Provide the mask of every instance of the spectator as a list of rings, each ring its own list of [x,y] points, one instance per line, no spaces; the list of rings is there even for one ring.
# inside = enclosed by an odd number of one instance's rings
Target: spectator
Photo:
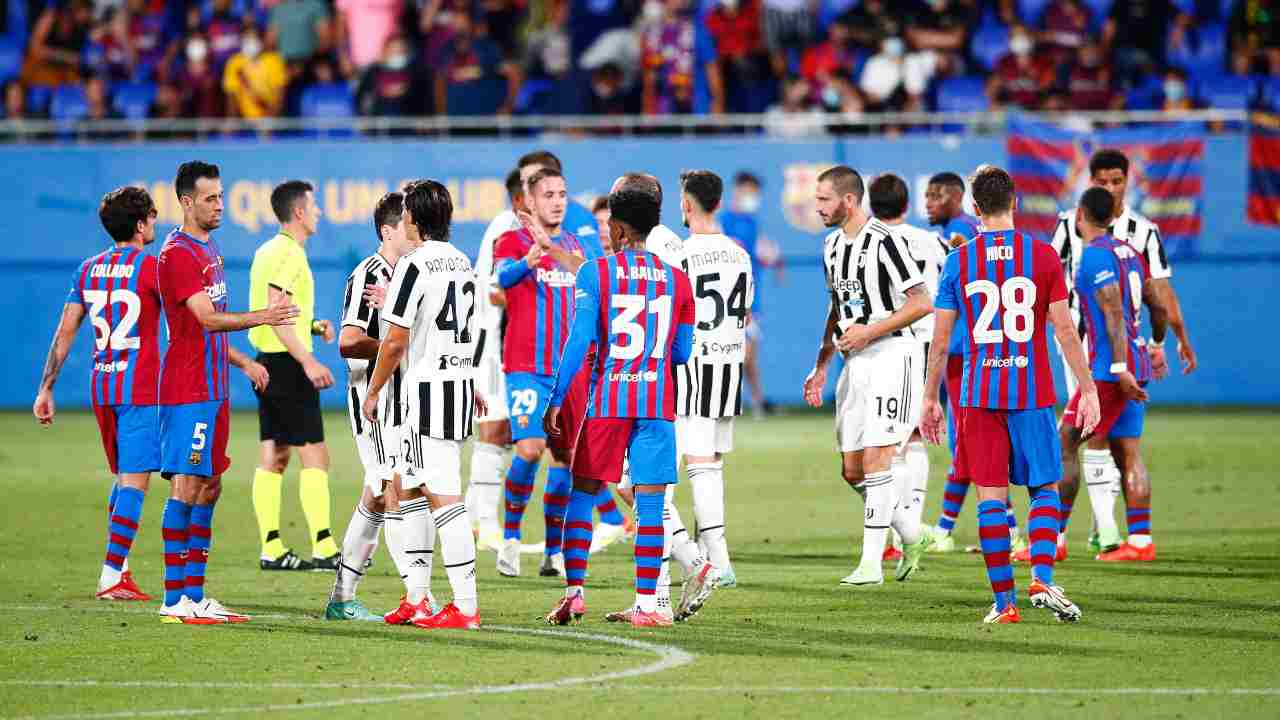
[[[386,42],[380,61],[368,69],[364,75],[357,91],[357,106],[361,114],[382,117],[398,117],[428,114],[423,102],[429,95],[421,73],[414,65],[412,51],[405,37],[398,34],[393,36]]]
[[[809,106],[811,91],[809,83],[803,77],[789,77],[784,81],[781,102],[767,110],[763,123],[765,132],[772,137],[789,138],[807,137],[825,134],[825,117],[822,111]]]
[[[79,81],[81,70],[81,56],[89,40],[93,17],[91,4],[85,0],[72,0],[67,3],[50,3],[40,15],[34,27],[21,74],[24,85],[56,86]]]
[[[207,38],[209,55],[208,60],[214,71],[221,71],[229,59],[240,50],[240,40],[245,24],[244,19],[234,12],[232,0],[213,0],[211,14],[202,24],[202,33]]]
[[[360,73],[385,59],[385,49],[393,35],[398,34],[398,28],[404,8],[404,0],[336,0],[335,34],[337,41],[339,55],[344,66]]]
[[[291,65],[303,65],[316,55],[328,52],[331,46],[330,39],[331,26],[328,8],[324,0],[282,0],[270,11],[269,28],[269,38],[283,60]]]
[[[170,25],[164,3],[150,3],[146,0],[128,0],[125,7],[128,19],[129,42],[137,63],[137,74],[144,78],[168,79],[172,61],[178,48],[175,31]]]
[[[724,112],[724,94],[714,41],[701,23],[696,22],[688,7],[689,0],[665,0],[663,20],[647,26],[642,35],[643,101],[644,113],[652,115]]]
[[[135,52],[129,30],[129,15],[120,8],[111,8],[103,16],[101,22],[97,24],[91,32],[90,38],[95,48],[93,67],[94,72],[116,81],[125,81],[133,78],[137,65]]]
[[[1126,83],[1132,82],[1140,69],[1149,63],[1158,65],[1164,63],[1164,46],[1170,23],[1178,11],[1170,0],[1125,0],[1113,4],[1110,14],[1103,25],[1102,42],[1105,51],[1112,55],[1121,79]]]
[[[880,51],[867,60],[862,69],[858,85],[867,104],[867,109],[873,111],[890,111],[903,109],[906,101],[906,95],[903,88],[905,43],[901,38],[895,36],[886,38],[882,41]]]
[[[971,7],[954,0],[917,0],[914,8],[907,13],[905,39],[911,51],[903,59],[903,85],[910,99],[909,104],[914,107],[920,105],[920,100],[934,77],[962,71],[965,64],[963,55],[968,44],[969,28],[976,24],[977,18]]]
[[[442,66],[449,61],[454,39],[457,34],[458,16],[463,15],[470,19],[470,10],[468,0],[422,0],[419,18],[419,29],[423,36],[424,46],[424,60],[426,65],[433,68]]]
[[[767,86],[771,79],[768,55],[764,53],[760,28],[760,0],[719,0],[706,18],[706,26],[717,49],[728,112],[761,112],[768,101],[767,96],[773,94]]]
[[[225,115],[225,105],[220,72],[211,60],[210,45],[202,35],[195,35],[188,39],[185,46],[186,63],[178,75],[177,87],[181,88],[179,93],[181,109],[187,116],[201,118],[221,117]],[[238,35],[234,46],[239,47],[240,43]]]
[[[546,21],[544,26],[530,34],[524,67],[528,80],[522,88],[527,97],[521,110],[530,114],[580,114],[585,110],[586,100],[579,81],[573,70],[571,52],[571,38],[568,32],[568,3],[554,0],[546,5]]]
[[[28,112],[26,96],[26,89],[18,79],[11,79],[4,84],[4,119],[10,122],[34,118]]]
[[[828,29],[828,40],[807,50],[804,55],[800,67],[800,74],[808,81],[819,86],[824,85],[829,79],[837,77],[841,79],[851,78],[857,59],[852,48],[848,27],[840,22],[835,22]]]
[[[1116,109],[1123,109],[1123,97],[1115,92],[1111,69],[1105,65],[1101,47],[1091,40],[1081,47],[1075,61],[1069,69],[1066,89],[1065,108],[1073,110],[1083,110],[1090,111]]]
[[[989,101],[994,108],[1008,105],[1030,110],[1039,109],[1042,99],[1055,82],[1056,74],[1053,61],[1047,55],[1034,53],[1034,44],[1030,32],[1023,26],[1013,28],[1010,37],[1010,52],[1000,58],[987,80],[986,90]]]
[[[575,58],[581,55],[608,31],[628,28],[636,17],[640,6],[640,0],[569,0],[571,22],[571,45]],[[649,0],[644,5],[652,5],[657,11],[655,17],[661,17],[661,3],[657,0]]]
[[[786,75],[793,55],[796,59],[814,42],[816,33],[815,3],[805,0],[763,0],[764,4],[763,28],[765,44],[770,53],[775,75],[780,77]]]
[[[435,94],[437,112],[452,115],[471,115],[510,114],[518,91],[519,71],[503,60],[500,49],[491,40],[477,35],[470,15],[463,13],[452,13],[454,37],[444,65],[444,72],[437,74]]]
[[[1188,90],[1187,74],[1179,68],[1170,68],[1165,71],[1162,87],[1162,95],[1163,99],[1161,109],[1167,112],[1175,112],[1193,109],[1195,106]]]
[[[1045,10],[1041,23],[1043,30],[1039,38],[1039,46],[1051,54],[1056,64],[1067,63],[1089,39],[1091,13],[1080,0],[1054,0]]]
[[[846,11],[837,21],[848,29],[851,41],[866,52],[873,54],[880,52],[886,38],[899,37],[904,33],[904,25],[901,12],[890,8],[886,0],[865,0],[860,4]]]
[[[99,76],[92,76],[85,81],[84,89],[87,108],[86,115],[77,122],[77,137],[92,141],[118,139],[121,135],[120,130],[103,128],[97,125],[100,122],[120,119],[120,115],[113,110],[105,80]]]
[[[261,35],[256,28],[249,26],[242,35],[240,51],[229,60],[224,69],[222,86],[227,96],[228,114],[249,119],[280,116],[284,101],[284,93],[287,82],[286,68],[282,56],[277,52],[264,49]]]
[[[632,89],[627,86],[625,73],[617,64],[610,62],[604,64],[592,71],[586,109],[590,114],[609,115],[635,114],[640,111],[640,103]]]
[[[1280,51],[1280,3],[1275,0],[1237,1],[1230,18],[1230,39],[1233,52],[1244,51],[1253,56]],[[1273,73],[1280,69],[1273,64]]]
[[[517,32],[523,18],[522,8],[523,0],[478,0],[482,29],[481,33],[487,37],[501,49],[504,58],[510,59],[518,56],[518,47]],[[567,24],[568,0],[550,0],[544,4],[548,16],[563,12]]]

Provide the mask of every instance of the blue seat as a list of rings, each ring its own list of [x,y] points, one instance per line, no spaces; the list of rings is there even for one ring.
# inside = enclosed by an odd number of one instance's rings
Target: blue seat
[[[1174,48],[1171,43],[1167,45],[1166,60],[1171,65],[1179,67],[1192,74],[1202,74],[1221,73],[1225,71],[1227,51],[1227,31],[1225,25],[1218,23],[1209,23],[1198,27],[1191,31],[1182,46]]]
[[[1084,4],[1091,14],[1091,28],[1095,31],[1100,30],[1111,10],[1115,0],[1084,0]]]
[[[300,115],[305,118],[350,118],[356,116],[354,99],[348,87],[342,83],[314,85],[303,90],[300,101]],[[339,127],[306,134],[310,136],[348,137],[354,134],[350,127]]]
[[[156,86],[152,83],[123,83],[115,87],[112,100],[113,108],[123,117],[130,120],[143,120],[147,118],[156,94]]]
[[[1017,5],[1018,14],[1024,24],[1028,26],[1039,27],[1043,15],[1052,0],[1018,0]]]
[[[1203,75],[1196,80],[1196,97],[1205,105],[1211,108],[1241,110],[1248,109],[1252,104],[1256,82],[1255,78],[1241,76],[1221,74],[1217,75]]]
[[[50,100],[54,90],[49,86],[37,85],[32,85],[27,88],[27,106],[29,114],[38,115],[46,115],[49,110]]]
[[[992,70],[1001,57],[1008,52],[1010,31],[1007,27],[1000,25],[983,25],[974,33],[971,43],[971,53],[974,60],[985,70]]]
[[[848,11],[860,5],[861,0],[823,0],[820,4],[817,19],[819,29],[823,31],[833,22],[843,14]]]
[[[1161,106],[1163,94],[1162,81],[1160,77],[1153,75],[1145,78],[1126,93],[1126,109],[1133,110],[1148,110],[1157,109]]]
[[[20,41],[10,36],[0,37],[0,83],[7,82],[19,74],[22,66],[24,50]]]
[[[947,79],[941,82],[937,89],[936,103],[938,112],[978,112],[988,110],[989,104],[985,89],[985,82],[982,77],[968,76]]]
[[[1280,112],[1280,77],[1274,77],[1268,76],[1261,81],[1260,86],[1258,102],[1262,109],[1269,110],[1273,112]]]
[[[62,134],[70,133],[75,127],[76,123],[85,118],[89,110],[86,96],[83,87],[79,85],[63,85],[54,89],[49,106],[49,116],[55,123]]]

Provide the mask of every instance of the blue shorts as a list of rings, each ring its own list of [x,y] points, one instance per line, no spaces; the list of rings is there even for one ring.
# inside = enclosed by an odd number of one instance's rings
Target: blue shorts
[[[508,397],[509,419],[513,441],[518,442],[525,439],[536,438],[546,439],[546,434],[543,425],[543,419],[546,412],[554,389],[555,376],[521,372],[509,374],[505,377]]]
[[[985,487],[1006,487],[1011,484],[1034,488],[1059,481],[1062,476],[1061,448],[1053,407],[1019,410],[1007,410],[966,407],[961,410],[959,425],[960,440],[956,465],[959,476],[968,478],[975,484]]]
[[[155,472],[161,470],[161,450],[159,428],[159,405],[94,405],[93,409],[100,429],[100,435],[112,474],[130,474]]]
[[[222,475],[231,465],[226,453],[229,433],[229,404],[227,399],[194,403],[160,406],[161,473],[167,479],[177,474],[213,477]]]
[[[574,455],[572,469],[575,477],[615,483],[621,480],[624,459],[629,459],[632,486],[675,484],[678,480],[675,431],[674,422],[663,419],[612,418],[590,417],[585,421]]]
[[[1108,435],[1109,438],[1134,438],[1141,437],[1144,429],[1145,413],[1145,403],[1135,400],[1128,400]]]

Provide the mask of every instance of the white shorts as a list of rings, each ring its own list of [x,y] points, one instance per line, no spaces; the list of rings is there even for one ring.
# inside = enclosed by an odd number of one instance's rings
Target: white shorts
[[[429,493],[440,495],[461,495],[461,459],[464,440],[444,440],[416,434],[412,429],[404,434],[409,449],[401,482],[403,489],[413,489],[424,486]]]
[[[734,417],[708,418],[696,415],[692,416],[677,416],[675,422],[678,458],[689,455],[697,457],[711,457],[718,453],[727,453],[733,451],[733,439]]]
[[[509,419],[508,399],[504,374],[502,370],[501,355],[501,335],[495,330],[485,329],[485,347],[475,372],[475,391],[483,397],[487,405],[487,415],[477,416],[474,421],[478,423],[505,421]]]
[[[379,410],[378,422],[371,423],[363,417],[362,406],[366,396],[362,388],[348,387],[348,415],[359,458],[364,469],[364,485],[370,489],[375,498],[383,495],[383,483],[402,469],[398,459],[405,455],[402,445],[403,425],[394,423],[395,414],[387,399]],[[401,409],[401,419],[405,418],[403,403]]]
[[[854,452],[869,447],[901,446],[909,439],[920,418],[923,388],[921,345],[912,339],[893,338],[879,341],[862,352],[848,356],[837,385],[836,396],[836,429],[839,452]]]

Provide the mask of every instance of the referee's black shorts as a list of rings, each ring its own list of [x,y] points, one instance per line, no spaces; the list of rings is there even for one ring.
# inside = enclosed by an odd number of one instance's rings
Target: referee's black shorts
[[[265,390],[255,390],[259,407],[260,441],[271,440],[291,447],[324,442],[323,420],[321,414],[319,392],[307,377],[300,363],[287,352],[277,353],[258,353],[256,360],[266,368],[269,374],[269,382]]]

